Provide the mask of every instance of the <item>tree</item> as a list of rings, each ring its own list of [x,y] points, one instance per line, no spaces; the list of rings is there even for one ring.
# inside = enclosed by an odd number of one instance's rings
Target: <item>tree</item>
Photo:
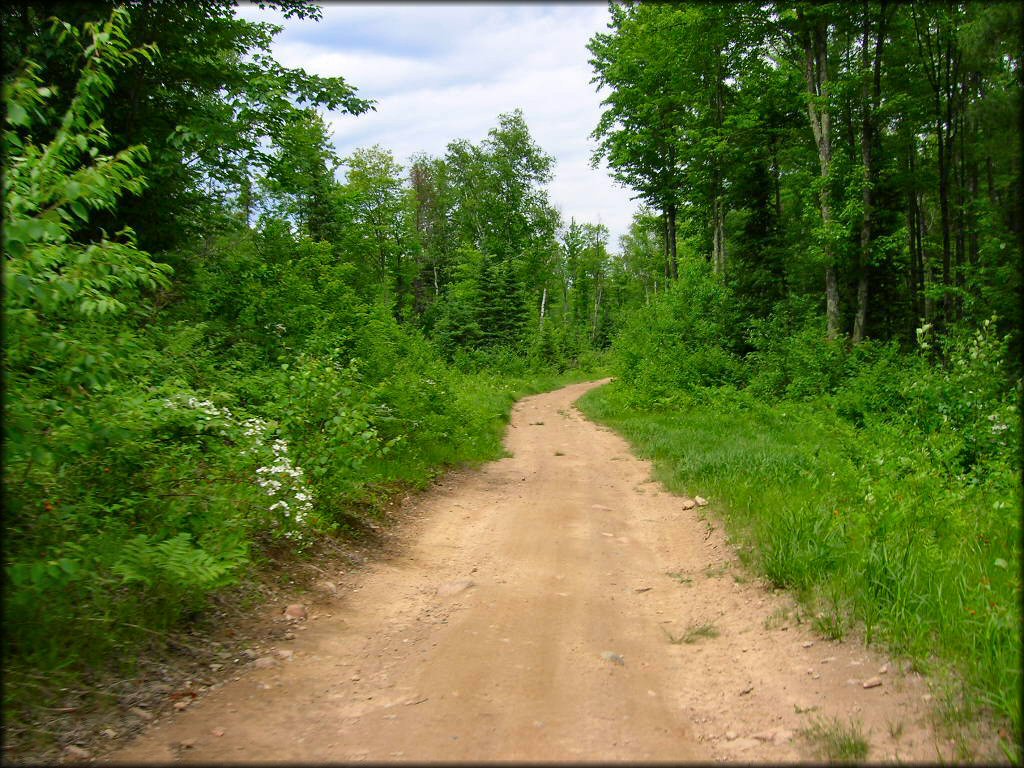
[[[102,114],[116,145],[146,145],[151,153],[150,186],[125,200],[94,225],[116,230],[130,219],[144,249],[167,250],[209,228],[214,212],[237,196],[252,174],[260,174],[272,158],[264,141],[289,140],[287,135],[305,107],[321,107],[358,114],[372,108],[343,78],[312,75],[303,70],[282,67],[269,53],[272,38],[281,28],[236,18],[231,0],[205,0],[183,3],[172,0],[155,0],[126,6],[125,38],[133,45],[153,45],[161,54],[157,59],[129,62],[113,79],[111,94]],[[109,15],[114,3],[71,0],[49,4],[45,11],[30,5],[3,10],[5,61],[17,61],[26,54],[39,62],[41,78],[56,85],[58,109],[62,107],[74,69],[70,62],[76,53],[59,42],[45,19],[52,13],[74,26]],[[262,4],[282,10],[288,18],[318,19],[320,8],[302,0],[281,0]]]
[[[592,135],[599,142],[592,159],[594,167],[602,160],[607,160],[614,179],[636,191],[638,199],[662,213],[666,277],[675,278],[678,270],[677,243],[677,218],[685,176],[677,156],[680,134],[679,112],[683,105],[683,96],[672,88],[663,71],[655,66],[647,66],[648,61],[665,61],[665,53],[671,49],[657,33],[663,26],[658,24],[672,9],[666,6],[626,6],[609,2],[610,32],[595,35],[587,44],[595,74],[592,82],[609,91],[602,101],[605,108]],[[639,14],[654,15],[652,27]]]
[[[101,115],[113,88],[114,74],[121,68],[153,57],[153,47],[132,47],[126,35],[129,14],[117,8],[106,22],[85,24],[83,33],[67,23],[54,23],[56,38],[73,40],[82,50],[81,72],[52,139],[41,145],[33,137],[54,97],[54,87],[42,85],[39,65],[25,59],[22,72],[3,84],[7,126],[3,134],[8,167],[4,176],[4,270],[5,362],[7,373],[17,377],[30,371],[45,371],[64,387],[96,386],[107,377],[103,353],[98,354],[73,332],[74,323],[125,311],[139,291],[167,284],[168,265],[157,264],[137,246],[134,232],[126,226],[110,238],[105,232],[91,242],[73,236],[97,211],[111,211],[125,194],[142,192],[146,184],[140,167],[149,158],[145,146],[134,145],[106,155],[112,140]]]

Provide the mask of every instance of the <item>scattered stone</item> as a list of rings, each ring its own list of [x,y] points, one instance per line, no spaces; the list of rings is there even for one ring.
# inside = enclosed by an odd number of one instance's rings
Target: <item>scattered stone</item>
[[[702,507],[708,505],[708,500],[700,496],[697,496],[693,498],[697,506],[701,506]]]
[[[191,699],[182,699],[175,702],[173,706],[176,711],[182,711],[188,707],[191,702]]]
[[[738,735],[736,732],[730,730],[725,733],[725,738],[729,741],[733,741],[737,739]]]
[[[815,642],[811,641],[806,641],[802,643],[802,647],[805,648],[809,648],[813,646]]]
[[[617,653],[609,651],[602,651],[601,656],[604,660],[608,661],[624,667],[625,662],[624,657]]]
[[[634,592],[639,593],[643,593],[651,590],[653,588],[649,586],[645,586],[643,587],[639,587],[634,589]]]
[[[66,759],[74,761],[82,761],[90,759],[92,755],[89,751],[76,745],[70,745],[64,749],[64,755]]]
[[[607,537],[614,537],[614,534],[609,532],[601,532],[601,535]]]
[[[438,587],[436,592],[438,596],[450,596],[466,590],[476,585],[474,581],[467,579],[461,579],[443,583]]]
[[[222,728],[215,728],[210,731],[211,735],[219,738],[224,736],[226,731]]]
[[[862,688],[868,689],[878,687],[882,685],[882,680],[878,677],[873,677],[866,680],[862,683]]]
[[[213,671],[218,671],[223,668],[223,664],[217,663],[210,663],[209,668]]]
[[[837,657],[831,656],[825,658],[821,660],[820,664],[827,664],[835,661]]]
[[[303,604],[292,604],[287,606],[284,612],[285,618],[293,620],[301,620],[307,618],[308,614],[307,610]]]
[[[275,655],[279,658],[283,660],[291,660],[294,655],[294,651],[287,649],[279,649],[275,651]]]
[[[693,509],[696,505],[695,500],[687,499],[682,502],[682,508],[685,510],[689,510]]]
[[[888,664],[884,664],[880,667],[879,672],[879,674],[887,674],[889,670],[889,666]]]
[[[259,657],[259,652],[253,649],[245,649],[240,653],[251,661]]]
[[[749,685],[742,689],[739,693],[740,696],[746,695],[752,692],[754,688],[754,686],[753,685]]]
[[[252,666],[257,669],[266,669],[275,667],[279,665],[278,660],[271,656],[265,656],[258,658],[252,662]]]
[[[315,588],[321,591],[331,594],[336,594],[338,589],[337,585],[333,582],[328,580],[322,580],[315,583]]]
[[[141,708],[137,707],[132,707],[129,711],[129,713],[134,715],[140,719],[148,722],[154,720],[154,715],[151,713]]]
[[[773,741],[775,736],[775,732],[770,730],[753,734],[753,738],[759,741],[764,742]]]
[[[181,742],[181,747],[185,749],[190,749],[194,748],[195,744],[195,739],[188,739]]]
[[[109,739],[113,739],[117,738],[118,734],[115,730],[108,728],[101,731],[100,734],[104,736]]]
[[[283,639],[286,640],[295,640],[295,636],[293,632],[288,632],[283,635]]]

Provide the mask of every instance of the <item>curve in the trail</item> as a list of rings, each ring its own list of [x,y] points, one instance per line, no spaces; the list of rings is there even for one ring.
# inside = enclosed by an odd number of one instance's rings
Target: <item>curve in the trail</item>
[[[346,595],[314,608],[316,618],[287,645],[291,658],[264,660],[170,719],[156,724],[132,744],[109,757],[117,761],[284,762],[483,760],[776,761],[815,759],[811,744],[798,735],[813,717],[857,719],[871,744],[870,758],[934,759],[936,743],[926,724],[920,677],[880,671],[883,661],[857,645],[824,642],[781,617],[792,602],[744,576],[722,533],[650,479],[650,465],[630,455],[628,445],[615,434],[584,419],[572,405],[595,381],[524,399],[515,405],[506,441],[511,456],[455,478],[415,500],[416,514],[400,556],[374,563]],[[862,680],[882,674],[883,685],[864,689]]]

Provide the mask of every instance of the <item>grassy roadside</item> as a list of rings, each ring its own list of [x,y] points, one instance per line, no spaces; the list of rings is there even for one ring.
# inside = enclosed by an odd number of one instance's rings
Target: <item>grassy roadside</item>
[[[784,401],[771,406],[743,392],[726,390],[654,410],[631,409],[623,386],[617,382],[586,394],[578,404],[585,414],[623,434],[644,458],[654,459],[658,479],[674,492],[698,492],[711,498],[744,559],[778,586],[792,589],[815,618],[816,628],[826,636],[841,639],[856,623],[869,641],[878,641],[944,683],[945,716],[963,726],[988,713],[1004,723],[1005,750],[1018,763],[1021,730],[1020,599],[1020,483],[1012,471],[971,485],[946,477],[932,463],[926,445],[915,444],[881,424],[857,429],[824,406]]]
[[[478,464],[504,456],[503,438],[512,407],[519,398],[602,376],[598,358],[591,367],[559,373],[525,371],[512,376],[487,370],[468,373],[449,368],[444,382],[454,401],[447,407],[459,420],[420,411],[425,429],[435,425],[447,434],[410,434],[410,448],[399,455],[367,459],[362,466],[367,486],[352,503],[352,524],[318,535],[303,548],[275,545],[251,549],[251,559],[239,567],[228,584],[193,597],[189,611],[176,620],[145,622],[128,613],[129,623],[111,609],[112,598],[98,596],[85,616],[60,610],[52,600],[39,603],[46,626],[62,638],[60,661],[43,666],[37,658],[7,658],[3,708],[5,727],[4,762],[51,764],[61,757],[61,750],[72,744],[102,748],[110,742],[101,732],[116,732],[121,739],[141,724],[123,712],[140,704],[152,711],[166,702],[165,687],[182,688],[186,680],[214,679],[208,665],[221,666],[228,649],[244,640],[242,629],[236,635],[229,625],[246,623],[257,606],[302,586],[319,564],[358,553],[358,561],[372,556],[379,544],[378,532],[395,520],[388,513],[408,492],[424,488],[452,467]],[[95,646],[88,631],[100,624],[113,630],[102,648]],[[152,589],[145,593],[143,603],[152,602]]]

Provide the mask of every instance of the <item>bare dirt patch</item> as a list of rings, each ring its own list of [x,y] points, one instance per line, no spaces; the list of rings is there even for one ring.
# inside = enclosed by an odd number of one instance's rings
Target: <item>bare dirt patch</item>
[[[857,643],[823,641],[797,620],[791,597],[771,590],[747,574],[705,507],[688,505],[650,480],[650,464],[633,457],[621,437],[584,419],[571,403],[598,381],[524,399],[515,406],[505,443],[512,455],[476,471],[455,472],[431,491],[410,501],[390,555],[358,571],[347,585],[322,586],[306,597],[307,618],[280,619],[281,638],[271,637],[226,682],[147,726],[144,735],[107,758],[119,762],[302,762],[435,760],[820,761],[829,734],[841,728],[863,739],[869,760],[926,761],[952,757],[951,745],[931,728],[925,681]]]

